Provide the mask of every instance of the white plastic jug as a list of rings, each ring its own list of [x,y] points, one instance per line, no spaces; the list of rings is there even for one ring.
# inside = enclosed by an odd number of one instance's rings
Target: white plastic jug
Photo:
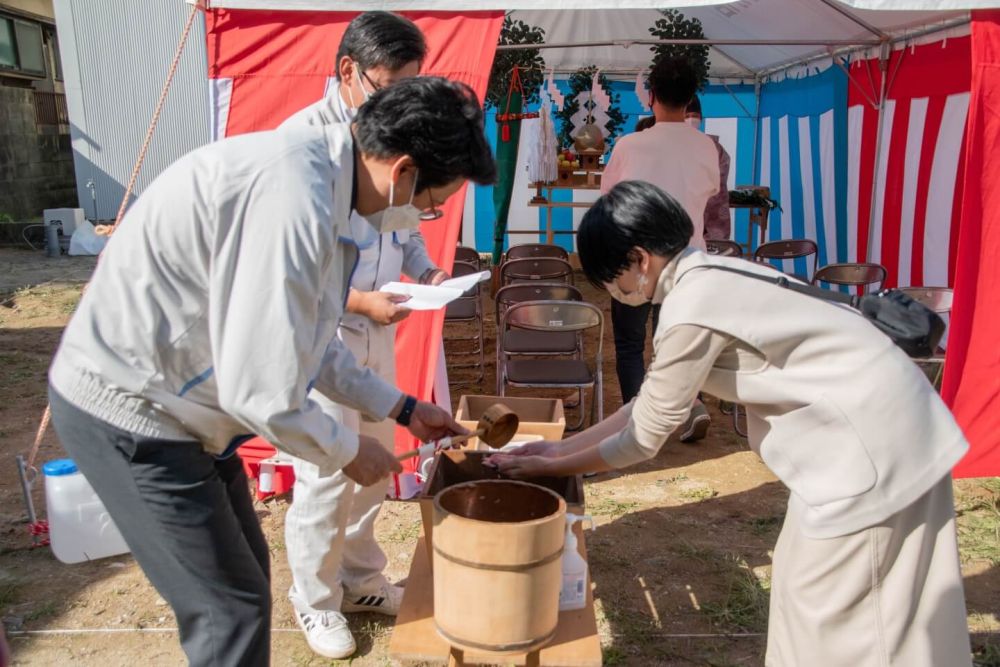
[[[92,560],[129,552],[129,549],[109,514],[89,483],[71,459],[58,459],[46,463],[41,467],[45,478],[45,489],[47,516],[52,550],[57,559],[65,563],[75,563]]]

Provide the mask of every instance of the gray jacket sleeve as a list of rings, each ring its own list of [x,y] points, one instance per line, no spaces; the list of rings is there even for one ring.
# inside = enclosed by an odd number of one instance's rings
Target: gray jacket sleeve
[[[438,268],[434,262],[430,259],[426,249],[426,243],[419,230],[415,230],[410,233],[409,238],[403,246],[403,255],[402,272],[407,276],[415,281],[419,281],[420,277],[428,270]]]

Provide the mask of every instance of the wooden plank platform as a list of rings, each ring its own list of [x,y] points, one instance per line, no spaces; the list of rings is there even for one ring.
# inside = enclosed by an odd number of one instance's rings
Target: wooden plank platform
[[[403,664],[417,662],[448,665],[451,647],[437,632],[433,618],[433,581],[423,534],[416,545],[402,603],[390,641],[390,658]],[[601,667],[602,656],[593,603],[592,583],[588,588],[587,605],[581,610],[560,612],[555,638],[529,661],[528,654],[492,654],[468,651],[464,653],[464,664],[538,665],[556,667]],[[582,528],[578,522],[574,527],[581,556],[587,558]]]

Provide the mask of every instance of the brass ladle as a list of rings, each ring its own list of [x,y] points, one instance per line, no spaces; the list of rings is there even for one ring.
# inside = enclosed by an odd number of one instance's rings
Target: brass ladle
[[[397,456],[397,461],[403,461],[416,456],[451,447],[465,442],[472,438],[477,437],[493,448],[498,448],[508,443],[516,434],[519,424],[519,417],[504,404],[494,404],[485,410],[478,421],[476,430],[469,434],[465,435],[445,437],[438,441],[423,445],[418,448]]]

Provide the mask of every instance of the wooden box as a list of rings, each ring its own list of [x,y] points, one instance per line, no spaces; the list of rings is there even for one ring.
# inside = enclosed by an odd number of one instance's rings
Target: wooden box
[[[428,549],[432,548],[433,519],[434,515],[433,506],[434,497],[445,488],[465,482],[489,479],[504,479],[502,475],[491,468],[484,466],[483,461],[492,453],[465,449],[443,451],[437,455],[429,477],[419,498],[424,532]],[[552,490],[565,500],[568,513],[584,514],[584,490],[581,476],[569,477],[543,477],[524,480]],[[428,552],[428,558],[433,561],[433,555]]]
[[[457,422],[470,430],[476,430],[478,422],[484,411],[494,404],[502,404],[518,415],[520,421],[515,437],[523,435],[537,435],[546,440],[561,440],[565,429],[565,415],[562,401],[557,399],[523,398],[476,395],[462,395],[455,416]],[[478,439],[471,439],[467,446],[474,449],[478,447]]]

